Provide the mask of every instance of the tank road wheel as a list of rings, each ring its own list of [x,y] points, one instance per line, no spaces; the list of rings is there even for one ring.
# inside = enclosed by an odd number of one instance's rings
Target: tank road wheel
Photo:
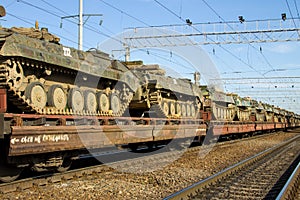
[[[181,105],[178,101],[176,104],[176,114],[180,116],[182,115],[181,106]]]
[[[60,110],[65,109],[67,102],[67,98],[65,93],[62,87],[63,86],[57,85],[53,85],[49,88],[48,93],[48,105],[55,108]]]
[[[47,97],[46,93],[42,84],[38,82],[32,82],[26,87],[25,92],[25,97],[30,100],[30,103],[35,107],[39,109],[43,109],[46,105],[47,101]]]
[[[186,107],[186,116],[189,117],[191,116],[191,105],[187,104]]]
[[[118,95],[113,93],[110,98],[110,103],[111,101],[110,105],[111,109],[113,112],[113,114],[117,114],[120,110],[121,108],[121,104],[120,99]]]
[[[19,88],[22,84],[24,76],[23,68],[22,67],[20,63],[15,61],[12,61],[13,63],[11,68],[9,68],[8,75],[9,76],[9,80],[8,82],[12,84],[12,87]]]
[[[97,95],[98,103],[98,107],[99,111],[103,111],[105,112],[109,111],[109,99],[106,93],[102,92],[99,92]]]
[[[73,111],[78,112],[79,112],[83,111],[84,105],[84,97],[81,91],[79,91],[81,90],[77,88],[73,88],[69,91],[68,98],[68,104],[69,108],[73,109]]]
[[[190,107],[190,112],[192,117],[196,117],[196,109],[193,103]]]
[[[162,103],[162,108],[163,112],[167,117],[169,114],[169,112],[170,110],[168,102],[164,101]]]
[[[3,182],[11,182],[17,179],[20,175],[23,170],[22,168],[19,168],[11,166],[7,166],[0,164],[0,181]]]
[[[85,91],[84,99],[85,103],[85,110],[90,112],[92,113],[96,113],[97,109],[97,99],[96,94],[92,91]]]
[[[170,112],[170,115],[173,116],[176,114],[175,103],[176,102],[170,102],[169,108]]]
[[[187,109],[186,104],[182,103],[181,106],[181,112],[183,117],[186,117],[187,113]]]

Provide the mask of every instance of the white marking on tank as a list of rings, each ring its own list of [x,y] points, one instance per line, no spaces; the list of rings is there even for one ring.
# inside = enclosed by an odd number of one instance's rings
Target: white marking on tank
[[[71,57],[72,57],[71,54],[71,49],[66,47],[63,47],[64,55],[64,56]]]

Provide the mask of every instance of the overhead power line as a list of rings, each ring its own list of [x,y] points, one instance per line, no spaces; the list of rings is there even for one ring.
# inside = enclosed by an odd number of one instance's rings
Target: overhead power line
[[[85,28],[97,34],[99,34],[106,37],[116,41],[123,44],[123,42],[122,41],[117,39],[113,37],[109,34],[107,34],[96,29],[94,27],[87,24],[85,24]],[[60,19],[61,19],[61,16],[52,12],[52,11],[47,10],[44,8],[40,7],[36,5],[34,5],[26,1],[22,0],[18,0],[19,2],[35,8],[42,11],[47,13],[51,15]],[[78,25],[78,22],[75,20],[66,19],[66,21],[67,21],[73,24]],[[70,41],[70,39],[66,39],[67,38],[61,37],[68,41]],[[77,42],[72,41],[72,43],[76,43],[77,45]],[[20,17],[17,18],[20,19]],[[31,22],[30,24],[32,24]]]
[[[192,24],[189,19],[185,19],[187,20],[185,21],[180,17],[182,16],[179,16],[171,10],[169,9],[161,3],[156,0],[155,1],[156,3],[165,9],[172,14],[178,18],[182,21],[187,23],[188,25],[192,27],[192,29],[196,31],[200,34],[201,34],[201,31],[194,26],[191,26]],[[228,50],[223,47],[219,44],[217,44],[219,47],[229,54],[235,58],[248,66],[255,71],[257,70],[255,69],[250,65],[246,62],[242,60],[242,59],[238,57]],[[208,39],[214,42],[214,40],[210,38]]]
[[[60,16],[56,14],[51,11],[49,11],[41,7],[35,5],[23,0],[19,0],[17,1],[27,5],[35,8],[47,13],[56,17],[60,17]]]
[[[184,22],[186,21],[182,19],[181,16],[178,15],[170,9],[158,1],[156,0],[154,0],[155,2],[169,12],[178,18],[182,21]]]
[[[121,13],[124,14],[129,17],[147,26],[151,26],[150,25],[139,19],[124,11],[111,4],[106,2],[107,1],[102,0],[98,0],[100,1],[106,5],[114,9],[115,10],[116,10]]]
[[[116,38],[111,36],[114,34],[107,34],[96,29],[92,26],[86,23],[84,28],[93,32],[101,35],[116,41],[121,44],[124,42]],[[100,1],[106,5],[131,18],[147,26],[151,26],[150,25],[143,21],[133,16],[119,8],[118,8],[115,6],[102,0],[98,0]],[[36,9],[40,10],[49,14],[53,16],[61,19],[61,17],[60,15],[39,6],[35,5],[23,0],[19,0],[19,2],[35,8]],[[64,14],[68,15],[68,13],[67,13],[61,9],[43,0],[41,0],[42,2],[55,9],[59,11]],[[23,18],[15,16],[16,15],[10,15],[22,21],[31,25],[34,25],[34,23],[32,23],[23,19]],[[78,22],[75,20],[71,20],[67,18],[63,18],[67,21],[73,24],[76,24],[76,26]],[[74,41],[59,35],[60,34],[56,34],[60,37],[75,44],[77,44],[78,43]],[[165,57],[161,56],[160,56],[156,54],[153,53],[150,55],[155,56],[160,58],[161,59]],[[183,67],[187,69],[188,69],[188,67],[184,65],[181,65]],[[172,62],[179,65],[181,64],[174,62]],[[140,49],[139,49],[139,51],[144,51]],[[111,31],[108,32],[112,33]]]
[[[28,24],[32,26],[34,26],[34,22],[31,22],[26,20],[22,17],[19,17],[13,14],[9,13],[6,14],[17,19],[24,22],[24,23]],[[58,36],[61,38],[62,38],[67,41],[71,42],[75,44],[76,44],[78,43],[70,39],[59,34],[55,34]]]
[[[210,6],[205,0],[201,0],[219,17],[224,23],[226,23],[234,32],[235,30],[232,26],[227,23],[225,19],[220,16],[216,10],[211,7],[213,6]],[[269,67],[273,70],[274,70],[274,68],[270,63],[261,50],[261,49],[259,50],[253,46],[249,41],[248,44],[250,46],[257,51],[259,51],[263,57],[263,58]],[[238,17],[240,18],[240,22],[244,23],[244,20],[242,16]],[[255,38],[259,39],[257,35],[255,34],[253,34]],[[244,35],[240,35],[245,39],[243,40],[247,40],[247,39]],[[265,75],[263,74],[262,74],[263,76]],[[268,34],[267,36],[269,37]]]
[[[70,15],[67,13],[63,10],[59,8],[48,2],[44,0],[41,0],[42,2],[55,9],[59,11],[63,14],[66,15]]]
[[[294,0],[294,3],[296,10],[298,18],[300,18],[297,4],[296,0]]]
[[[293,21],[295,27],[297,30],[297,26],[292,13],[290,6],[288,2],[288,0],[286,0],[286,2],[288,9]],[[299,38],[300,38],[300,34],[298,30],[297,33]]]
[[[206,40],[202,43],[198,43],[193,41],[192,40],[190,45],[209,44],[215,44],[219,46],[222,49],[230,55],[238,60],[259,74],[261,74],[264,78],[264,74],[262,74],[247,62],[235,55],[233,53],[222,46],[221,47],[222,42],[215,42],[215,40],[211,37],[206,37],[211,33],[206,33],[198,29],[197,26],[192,25],[192,22],[188,19],[186,19],[185,23],[190,26],[191,26],[191,29],[197,31],[197,33],[193,33],[185,35],[183,36],[186,37],[195,36],[195,35],[199,36],[203,36],[204,40]],[[218,14],[216,10],[215,10],[204,0],[203,1],[224,23],[228,25],[229,28],[233,30],[232,32],[228,34],[232,39],[233,43],[240,43],[240,39],[232,36],[236,32],[232,26],[226,22],[224,18],[223,18]],[[169,12],[179,19],[184,22],[184,20],[178,15],[166,6],[161,3],[157,0],[154,0],[158,5],[162,7]],[[259,51],[267,64],[271,69],[275,69],[273,67],[264,55],[262,51],[256,48],[252,45],[250,41],[247,41],[248,46],[249,45],[257,51]],[[137,37],[125,38],[125,40],[128,39],[131,41],[134,39],[146,39],[147,36],[143,38],[143,36],[141,37]],[[153,38],[157,39],[158,39],[158,37],[162,38],[166,38],[166,35],[155,37],[154,35]],[[248,39],[242,34],[239,34],[239,37],[245,38],[243,39],[246,40]],[[253,36],[257,38],[258,38],[254,32]],[[173,37],[174,35],[171,37],[176,38],[177,36]],[[159,42],[155,44],[159,44],[161,42]],[[143,42],[138,42],[141,43]]]

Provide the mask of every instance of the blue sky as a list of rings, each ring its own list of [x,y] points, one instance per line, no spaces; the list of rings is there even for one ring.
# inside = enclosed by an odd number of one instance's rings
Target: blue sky
[[[262,19],[281,19],[281,13],[286,13],[288,18],[299,17],[300,4],[299,0],[225,0],[127,0],[84,0],[84,14],[103,14],[102,17],[90,17],[85,24],[83,41],[85,50],[100,46],[112,37],[121,33],[129,27],[153,26],[173,24],[183,24],[188,17],[193,23],[202,23],[226,21],[238,21],[238,16],[242,15],[246,21]],[[249,96],[300,113],[300,86],[299,82],[300,76],[300,60],[299,56],[300,48],[300,42],[287,42],[285,43],[271,43],[223,45],[207,45],[199,47],[208,55],[202,59],[209,58],[211,62],[205,63],[209,65],[207,71],[212,67],[216,68],[219,77],[226,80],[223,87],[225,91],[238,93],[242,96]],[[60,29],[61,17],[78,14],[79,0],[48,1],[44,0],[5,0],[0,3],[6,8],[7,14],[0,22],[3,27],[19,26],[26,27],[33,27],[36,19],[41,27],[48,27],[50,31],[61,37],[61,44],[77,48],[77,19],[70,18],[62,20],[62,27]],[[169,51],[148,49],[143,51],[132,52],[132,59],[141,59],[148,63],[159,63],[163,66],[171,68],[182,76],[189,76],[193,72],[195,63],[171,56]],[[210,76],[204,70],[201,77]],[[194,51],[191,47],[188,52],[193,56]],[[300,27],[299,20],[295,20],[296,26]],[[207,85],[208,81],[203,79],[202,83]],[[271,77],[279,77],[275,79],[267,79]],[[250,77],[255,78],[248,82]],[[168,63],[168,59],[174,61]],[[160,3],[167,8],[162,7]],[[98,24],[102,21],[101,26]],[[212,62],[214,66],[210,66]]]

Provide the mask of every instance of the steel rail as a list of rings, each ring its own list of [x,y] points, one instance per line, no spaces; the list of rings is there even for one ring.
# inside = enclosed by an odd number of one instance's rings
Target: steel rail
[[[19,180],[9,183],[4,183],[0,184],[0,193],[4,194],[33,187],[34,185],[39,186],[44,186],[52,183],[56,183],[61,182],[64,180],[70,180],[76,178],[80,178],[80,177],[109,171],[113,171],[114,169],[125,168],[129,166],[139,165],[138,164],[145,160],[150,163],[156,161],[171,158],[169,157],[176,156],[180,151],[176,151],[174,152],[167,152],[138,157],[139,158],[134,158],[118,161],[106,163],[107,164],[95,165],[86,167],[72,170],[60,173],[46,174],[32,177]]]
[[[277,197],[276,200],[292,199],[296,199],[297,191],[299,191],[300,190],[299,185],[300,187],[300,161],[299,163],[293,172],[288,181],[287,181],[285,185]]]
[[[70,170],[66,172],[50,174],[46,174],[19,180],[9,183],[0,183],[0,193],[4,194],[33,187],[35,185],[40,186],[44,186],[52,183],[56,183],[60,182],[64,180],[70,180],[77,177],[81,177],[87,175],[99,173],[108,169],[106,165],[95,165],[97,166],[92,166],[76,169]],[[165,157],[169,157],[179,152],[165,152],[162,153],[151,155],[147,157],[142,157],[113,162],[108,164],[108,166],[121,167],[130,166],[129,162],[139,163],[141,159],[145,159],[155,161],[163,159]],[[258,135],[250,137],[222,142],[219,142],[215,145],[218,147],[225,147],[232,144],[244,141],[252,140],[269,136],[275,133],[267,133],[269,134]],[[184,151],[190,152],[194,152],[198,151],[212,148],[211,144],[208,145],[192,147]],[[82,158],[90,158],[87,156],[82,156]],[[123,153],[122,151],[118,153]]]
[[[163,199],[165,200],[182,199],[182,200],[189,199],[194,196],[196,196],[198,192],[202,190],[206,187],[215,183],[219,180],[228,176],[235,173],[237,171],[249,166],[254,163],[268,155],[269,155],[278,150],[290,144],[296,140],[300,138],[300,136],[297,136],[287,141],[268,149],[258,154],[240,162],[220,172],[201,181],[194,184],[175,193]]]

